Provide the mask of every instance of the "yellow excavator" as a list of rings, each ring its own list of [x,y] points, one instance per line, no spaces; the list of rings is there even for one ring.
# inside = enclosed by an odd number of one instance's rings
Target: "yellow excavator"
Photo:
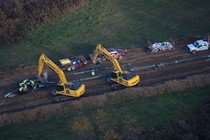
[[[122,85],[127,87],[131,87],[136,85],[138,84],[140,80],[140,76],[134,73],[127,71],[122,71],[121,67],[118,62],[116,58],[115,58],[100,44],[99,43],[96,47],[95,52],[94,50],[93,62],[95,65],[97,57],[100,54],[102,54],[106,56],[106,58],[112,62],[114,66],[114,70],[115,71],[111,72],[111,75],[110,80],[108,78],[108,81],[113,81],[113,82],[118,83]]]
[[[74,97],[78,97],[82,95],[85,91],[85,86],[79,82],[74,83],[68,82],[67,81],[64,72],[52,61],[44,54],[42,54],[39,59],[38,72],[37,78],[38,76],[39,78],[43,70],[44,64],[46,64],[57,73],[60,79],[60,82],[57,84],[56,91],[55,91],[51,94],[56,95],[62,95]],[[60,98],[55,99],[57,100]]]

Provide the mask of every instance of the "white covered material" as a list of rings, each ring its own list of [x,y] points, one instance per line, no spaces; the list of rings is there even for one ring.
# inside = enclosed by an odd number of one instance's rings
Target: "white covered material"
[[[159,43],[155,43],[147,47],[151,50],[151,53],[160,52],[161,51],[170,50],[174,48],[171,43],[167,42],[157,42]]]

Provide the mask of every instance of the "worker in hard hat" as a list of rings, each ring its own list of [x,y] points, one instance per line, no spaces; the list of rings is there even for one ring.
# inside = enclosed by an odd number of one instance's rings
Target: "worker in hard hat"
[[[22,92],[23,91],[23,87],[21,85],[19,88],[19,92]]]
[[[30,82],[28,81],[30,80],[27,79],[23,80],[24,85],[25,84],[28,84]]]
[[[91,72],[92,76],[95,76],[95,71],[94,68]]]
[[[20,94],[21,93],[25,93],[27,90],[27,84],[23,83],[21,83],[19,89]]]
[[[19,83],[20,88],[24,83]]]
[[[34,81],[32,80],[30,80],[30,87],[31,85],[32,89],[36,89],[36,86]]]
[[[24,84],[24,82],[20,82],[22,83],[19,83],[19,92],[23,92]]]

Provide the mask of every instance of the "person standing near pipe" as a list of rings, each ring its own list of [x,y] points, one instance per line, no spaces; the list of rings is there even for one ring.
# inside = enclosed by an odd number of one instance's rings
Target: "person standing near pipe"
[[[95,69],[94,69],[91,71],[91,75],[94,76],[95,76]]]

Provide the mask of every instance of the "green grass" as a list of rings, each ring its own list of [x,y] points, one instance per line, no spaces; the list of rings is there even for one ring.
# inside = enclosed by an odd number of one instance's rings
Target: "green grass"
[[[209,96],[210,86],[195,88],[179,92],[166,93],[150,97],[124,98],[115,97],[111,97],[109,101],[103,106],[90,105],[76,109],[73,108],[69,109],[69,112],[64,112],[57,116],[53,116],[45,118],[40,115],[39,118],[34,121],[26,121],[22,123],[18,124],[13,124],[5,126],[0,128],[0,135],[1,139],[22,139],[20,140],[29,139],[71,139],[99,139],[103,137],[116,137],[122,135],[126,127],[127,128],[133,128],[142,130],[157,127],[166,124],[171,121],[183,118],[184,117],[194,111],[198,110],[204,106],[204,101],[207,96]]]
[[[142,47],[147,45],[147,41],[163,41],[172,38],[179,38],[194,35],[205,35],[209,33],[210,27],[210,22],[208,17],[210,17],[210,3],[206,0],[202,1],[196,0],[189,1],[177,0],[158,0],[160,1],[152,0],[147,1],[145,0],[141,1],[137,0],[92,0],[90,4],[63,18],[53,23],[47,24],[39,28],[25,39],[9,46],[4,46],[0,48],[0,69],[9,66],[15,66],[33,64],[37,64],[39,56],[43,53],[47,54],[53,61],[57,62],[59,58],[70,57],[79,54],[87,55],[88,53],[92,52],[95,47],[98,43],[102,43],[106,47],[124,48],[133,47]]]

